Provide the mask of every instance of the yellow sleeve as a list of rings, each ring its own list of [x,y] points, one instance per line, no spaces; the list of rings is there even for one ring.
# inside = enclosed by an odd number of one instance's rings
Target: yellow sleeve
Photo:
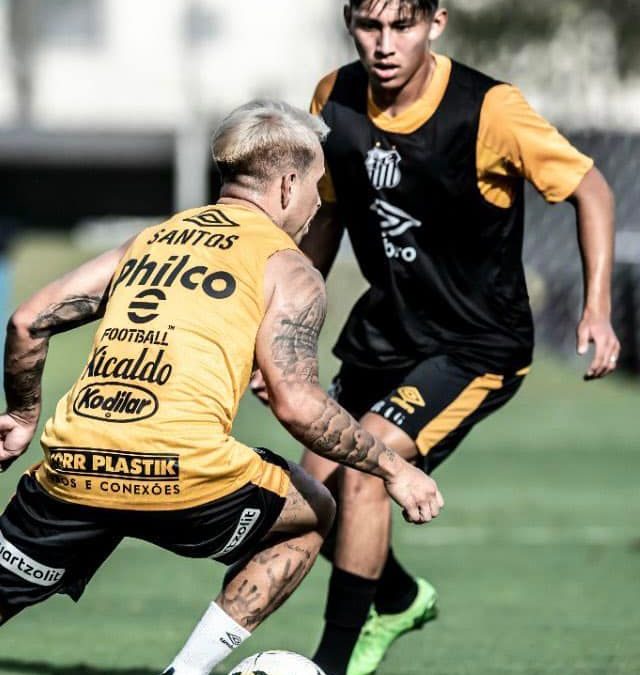
[[[310,107],[310,112],[314,115],[319,115],[327,101],[335,84],[337,77],[338,71],[334,71],[321,79],[316,88],[314,94]],[[335,203],[336,199],[335,192],[331,176],[327,166],[325,173],[319,183],[319,191],[321,199],[325,203]]]
[[[593,160],[580,152],[548,122],[531,108],[519,89],[507,84],[496,86],[487,93],[482,108],[478,136],[477,163],[479,186],[486,199],[500,206],[508,206],[513,195],[509,179],[515,176],[522,176],[532,183],[548,202],[554,203],[563,201],[571,195],[594,164]]]

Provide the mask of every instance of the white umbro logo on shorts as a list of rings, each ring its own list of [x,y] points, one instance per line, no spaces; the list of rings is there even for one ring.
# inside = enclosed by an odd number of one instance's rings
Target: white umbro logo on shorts
[[[0,530],[0,566],[27,581],[39,586],[50,587],[58,583],[63,576],[66,570],[48,567],[37,562],[22,552],[4,537],[3,533]]]

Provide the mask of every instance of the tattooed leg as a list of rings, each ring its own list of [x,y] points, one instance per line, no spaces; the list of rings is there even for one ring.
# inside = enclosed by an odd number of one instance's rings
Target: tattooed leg
[[[292,483],[281,515],[264,542],[264,547],[230,578],[216,601],[219,606],[240,625],[251,632],[292,594],[309,571],[316,559],[323,541],[332,523],[335,511],[335,505],[328,491],[296,465],[291,464]]]

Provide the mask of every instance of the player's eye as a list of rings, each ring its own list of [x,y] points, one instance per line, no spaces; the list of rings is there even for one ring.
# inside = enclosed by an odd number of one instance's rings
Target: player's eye
[[[377,22],[365,19],[356,19],[356,27],[362,30],[371,31],[379,29],[379,24]]]

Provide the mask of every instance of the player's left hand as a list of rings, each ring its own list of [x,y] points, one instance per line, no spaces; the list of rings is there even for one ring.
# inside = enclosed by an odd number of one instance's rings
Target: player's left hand
[[[27,449],[35,433],[37,426],[37,421],[35,422],[24,420],[10,413],[6,413],[0,416],[0,472],[6,471]]]
[[[577,329],[577,348],[578,354],[583,355],[587,354],[589,344],[593,343],[595,348],[592,361],[585,375],[585,380],[599,379],[607,375],[615,370],[618,362],[621,346],[611,324],[609,317],[595,314],[586,308]]]

